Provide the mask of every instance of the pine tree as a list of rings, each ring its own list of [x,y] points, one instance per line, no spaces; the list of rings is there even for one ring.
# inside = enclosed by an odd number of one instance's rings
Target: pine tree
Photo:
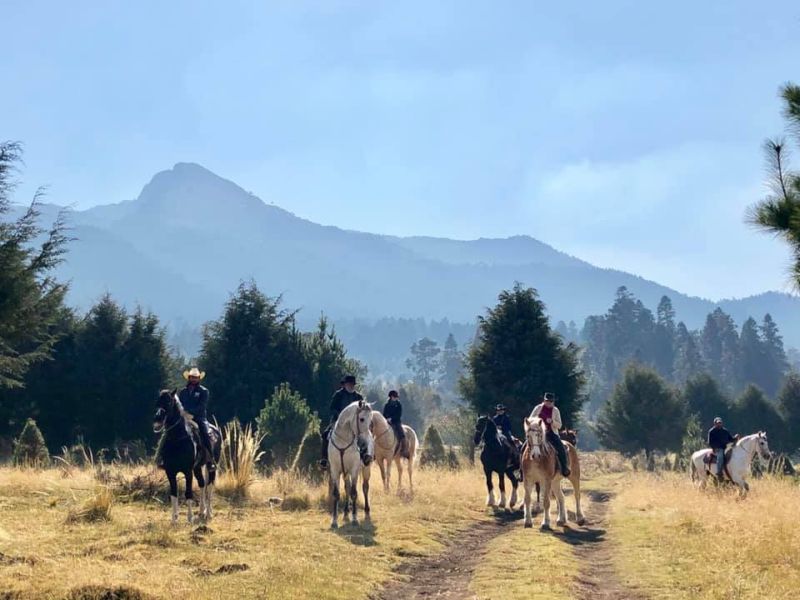
[[[657,309],[657,319],[654,332],[653,349],[654,366],[661,376],[669,380],[673,380],[673,371],[675,359],[676,329],[675,320],[675,313],[671,301],[667,296],[662,296]]]
[[[760,337],[756,321],[751,316],[743,324],[740,337],[740,373],[745,384],[753,384],[766,391],[769,384],[770,373],[766,370],[767,357],[765,348]]]
[[[767,431],[771,449],[775,451],[783,449],[785,445],[786,433],[785,422],[775,405],[769,402],[762,391],[754,385],[748,385],[736,401],[733,407],[732,424],[734,429],[744,436],[759,431]]]
[[[420,459],[420,466],[442,466],[446,464],[447,460],[447,453],[440,435],[435,425],[431,424],[426,431],[423,442],[423,447]]]
[[[476,412],[486,414],[499,402],[508,406],[516,434],[521,435],[522,419],[548,390],[558,396],[558,404],[565,427],[574,427],[584,399],[583,392],[584,376],[579,364],[578,349],[574,344],[567,344],[551,330],[543,304],[533,288],[524,288],[519,282],[512,290],[501,292],[497,305],[479,318],[477,338],[467,354],[466,373],[461,382],[462,394]]]
[[[13,461],[15,465],[20,466],[39,468],[47,466],[50,461],[50,456],[43,436],[33,419],[28,419],[19,437],[14,443]]]
[[[267,298],[252,281],[241,284],[226,304],[222,317],[204,326],[203,343],[198,363],[207,373],[204,383],[212,392],[212,405],[210,409],[221,423],[237,417],[244,422],[251,421],[262,409],[264,401],[281,382],[290,381],[303,395],[308,392],[312,378],[311,368],[304,355],[302,335],[295,329],[294,314],[281,308],[281,298]]]
[[[727,421],[731,413],[731,403],[720,388],[718,382],[707,373],[701,373],[690,378],[686,383],[683,393],[683,398],[689,412],[698,417],[701,427],[710,428],[714,418],[719,417]]]
[[[439,358],[441,350],[436,342],[426,337],[424,337],[413,344],[410,350],[411,356],[406,362],[406,366],[413,371],[415,382],[423,386],[429,386],[433,381],[434,376],[439,370],[440,363]]]
[[[290,466],[306,433],[318,428],[318,421],[311,412],[304,398],[298,393],[293,391],[288,383],[284,382],[275,388],[272,397],[266,400],[264,407],[256,419],[258,436],[263,439],[262,446],[267,453],[271,454],[273,465],[286,468]]]
[[[779,332],[778,327],[768,312],[763,319],[760,331],[763,342],[766,357],[765,374],[765,391],[770,397],[774,397],[778,390],[784,376],[789,369],[789,365],[782,337]]]
[[[800,448],[800,374],[796,373],[791,373],[785,380],[777,398],[778,409],[783,417],[786,425],[787,435],[786,439],[787,451],[792,452]]]
[[[681,442],[681,447],[676,465],[676,471],[679,464],[683,470],[689,466],[692,454],[697,451],[706,447],[706,443],[704,431],[698,419],[697,415],[691,415],[688,419],[685,432]]]
[[[705,370],[705,365],[700,351],[697,337],[694,333],[689,331],[683,322],[679,322],[676,328],[675,341],[675,354],[673,370],[673,381],[678,384],[684,384],[689,378]]]
[[[12,176],[21,160],[21,146],[15,142],[0,143],[0,266],[0,364],[0,389],[22,386],[26,373],[32,366],[49,358],[58,337],[55,327],[62,309],[67,287],[54,279],[53,271],[63,258],[68,240],[65,213],[61,213],[49,229],[43,229],[39,226],[41,193],[37,193],[32,203],[20,218],[13,220],[6,218],[11,209],[11,193],[15,185]],[[0,424],[4,430],[10,424]]]
[[[441,365],[442,369],[441,384],[444,389],[450,391],[456,391],[459,379],[461,376],[463,365],[463,356],[459,350],[455,338],[451,332],[446,340],[442,354]]]
[[[732,318],[718,307],[708,316],[702,334],[702,352],[704,361],[709,371],[723,386],[728,391],[735,391],[741,388],[741,381],[738,332]]]
[[[604,446],[610,449],[617,450],[628,456],[632,456],[643,450],[650,462],[655,451],[668,451],[680,448],[683,433],[686,422],[685,406],[681,400],[656,372],[649,368],[634,364],[627,368],[621,381],[616,387],[611,399],[601,411],[596,426],[599,439]]]

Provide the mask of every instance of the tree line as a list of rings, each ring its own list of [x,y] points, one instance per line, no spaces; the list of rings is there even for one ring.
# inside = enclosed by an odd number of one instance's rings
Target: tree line
[[[790,367],[777,324],[768,313],[760,323],[749,317],[739,330],[731,317],[719,308],[708,314],[703,329],[691,331],[682,321],[677,321],[670,299],[664,295],[654,313],[622,286],[607,314],[588,317],[580,335],[584,349],[582,359],[590,381],[588,414],[593,417],[609,397],[629,363],[634,362],[651,367],[670,384],[681,386],[698,374],[709,373],[727,394],[736,396],[750,385],[755,385],[771,398],[775,398]]]

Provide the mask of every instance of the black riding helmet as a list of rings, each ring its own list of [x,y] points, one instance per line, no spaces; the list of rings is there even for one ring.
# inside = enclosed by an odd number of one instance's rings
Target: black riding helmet
[[[500,403],[501,404],[497,404],[495,408],[496,412],[504,412],[508,409],[507,408],[504,404]]]

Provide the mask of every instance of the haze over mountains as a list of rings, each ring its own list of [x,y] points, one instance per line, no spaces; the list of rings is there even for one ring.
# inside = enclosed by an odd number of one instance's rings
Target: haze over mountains
[[[127,305],[142,304],[167,321],[197,325],[220,314],[224,301],[241,280],[254,278],[262,290],[271,295],[283,294],[286,307],[300,308],[304,323],[317,318],[322,311],[334,319],[374,319],[391,316],[471,322],[496,300],[497,293],[519,281],[538,289],[553,320],[573,320],[580,326],[587,315],[603,313],[610,306],[617,288],[624,285],[653,310],[663,294],[671,297],[679,319],[696,328],[718,304],[740,323],[750,314],[759,320],[767,311],[773,315],[789,345],[800,346],[800,299],[773,291],[744,299],[714,302],[686,295],[629,273],[599,268],[526,236],[468,241],[421,237],[398,238],[322,226],[265,203],[252,194],[196,164],[178,163],[172,169],[156,174],[136,199],[71,213],[75,238],[59,275],[71,280],[70,302],[85,309],[106,291]],[[46,206],[47,217],[58,207]]]

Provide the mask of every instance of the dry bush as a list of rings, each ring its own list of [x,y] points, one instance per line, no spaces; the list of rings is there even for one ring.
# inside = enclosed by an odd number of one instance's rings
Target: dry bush
[[[220,463],[220,475],[217,480],[216,489],[220,494],[233,500],[244,500],[248,498],[250,488],[255,479],[258,463],[264,452],[260,449],[262,438],[257,435],[250,424],[242,427],[238,420],[233,420],[224,426],[222,430],[222,443]]]
[[[108,587],[93,585],[72,589],[63,600],[150,600],[155,598],[135,588],[126,586],[120,586]]]
[[[107,486],[98,486],[91,497],[87,499],[81,507],[77,509],[70,510],[66,519],[68,523],[86,522],[111,521],[111,510],[114,503],[114,496],[112,490]]]

